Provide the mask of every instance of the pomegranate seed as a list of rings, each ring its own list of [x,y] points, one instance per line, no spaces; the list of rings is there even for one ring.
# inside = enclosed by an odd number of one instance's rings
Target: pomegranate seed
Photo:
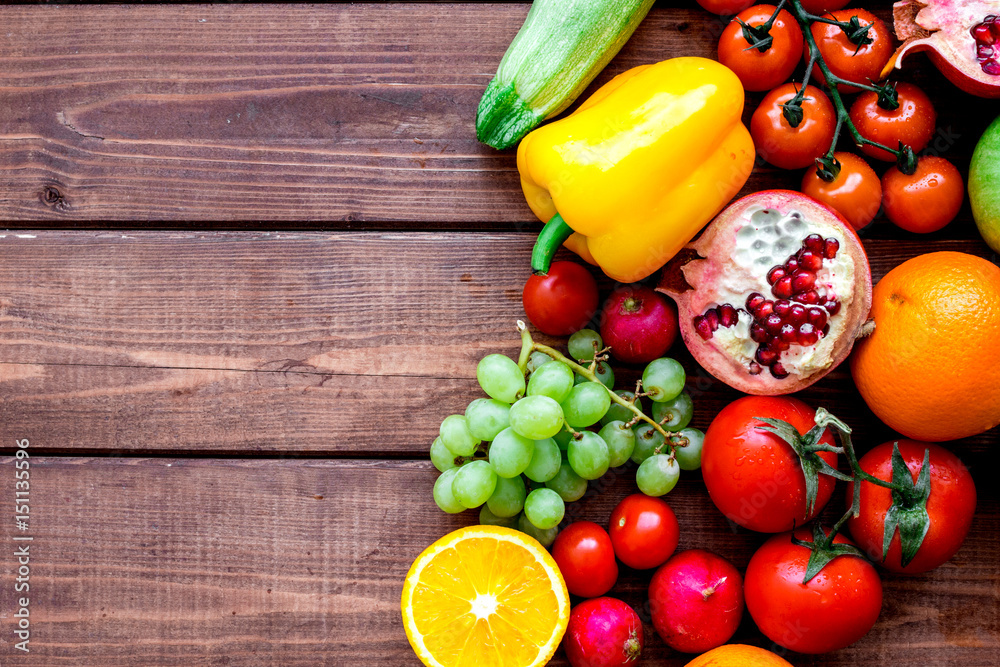
[[[777,297],[783,299],[787,299],[791,297],[793,293],[792,281],[792,277],[787,275],[775,283],[772,288],[772,293]]]
[[[800,268],[804,270],[814,272],[819,271],[822,267],[822,263],[823,259],[822,255],[822,251],[817,252],[810,250],[803,250],[799,256],[799,260]]]
[[[730,304],[726,303],[718,307],[719,326],[728,327],[735,325],[738,321],[738,311]]]
[[[787,260],[784,266],[786,273],[790,275],[796,272],[799,268],[799,263],[796,257],[794,256]]]
[[[752,375],[756,375],[762,373],[762,366],[755,361],[751,361],[749,365],[749,373]]]
[[[770,370],[773,377],[777,379],[782,379],[788,376],[789,374],[784,368],[780,362],[775,362],[770,366]]]
[[[990,32],[992,37],[995,41],[1000,38],[1000,23],[994,21],[990,23]]]
[[[980,61],[989,59],[993,56],[994,52],[993,46],[987,45],[979,45],[977,49],[977,56]]]
[[[792,287],[794,292],[800,292],[812,289],[815,284],[816,278],[815,274],[807,271],[799,270],[793,275],[792,282]]]
[[[1000,63],[994,60],[991,60],[983,63],[982,68],[985,73],[992,75],[996,75],[1000,74]]]
[[[750,294],[747,298],[746,303],[746,308],[748,312],[753,313],[758,306],[766,300],[764,296],[759,293],[755,292]]]
[[[814,290],[810,290],[805,292],[799,293],[797,296],[797,300],[804,304],[811,305],[818,304],[820,299],[818,293]]]
[[[778,352],[769,348],[766,344],[761,344],[757,349],[755,356],[757,362],[764,366],[769,366],[778,358]]]
[[[840,245],[838,240],[834,238],[825,238],[824,254],[826,259],[832,259],[836,257]]]
[[[839,311],[840,307],[840,303],[835,300],[826,300],[822,305],[824,309],[828,312],[829,316],[835,316]]]
[[[990,24],[982,23],[975,26],[971,29],[971,33],[977,43],[988,45],[992,45],[994,41],[990,32]]]
[[[753,313],[758,320],[762,320],[773,313],[774,302],[765,300],[757,306]]]
[[[809,234],[803,241],[803,247],[815,253],[819,253],[821,256],[824,251],[824,239],[818,234]]]
[[[787,300],[782,299],[774,302],[774,313],[783,319],[786,317],[791,307],[791,303]]]
[[[821,329],[827,324],[827,316],[825,311],[817,307],[810,307],[807,312],[808,322],[813,325],[817,329]]]
[[[759,343],[763,343],[770,339],[770,335],[764,327],[760,323],[754,322],[750,328],[750,336],[753,341]]]
[[[719,325],[719,321],[718,312],[714,309],[710,309],[705,312],[703,316],[711,331],[715,331]]]
[[[780,333],[781,339],[789,343],[797,341],[797,330],[795,326],[789,323],[781,325]]]
[[[801,325],[798,330],[798,341],[800,345],[812,345],[818,342],[819,336],[813,325],[807,322]]]
[[[773,313],[763,320],[763,327],[772,335],[777,334],[781,328],[783,322],[781,317],[775,313]]]
[[[767,276],[767,280],[769,284],[773,285],[777,281],[787,275],[785,270],[783,266],[775,266],[768,272]]]
[[[789,350],[790,343],[781,339],[780,337],[776,337],[769,341],[768,344],[769,347],[779,353]]]
[[[703,316],[696,316],[693,320],[693,325],[696,332],[705,340],[711,339],[713,335],[712,330]]]

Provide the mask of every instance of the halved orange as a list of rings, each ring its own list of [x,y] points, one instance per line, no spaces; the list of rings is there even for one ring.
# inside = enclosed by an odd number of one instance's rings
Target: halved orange
[[[516,530],[495,526],[471,526],[449,533],[423,551],[410,568],[403,589],[401,607],[406,634],[417,655],[427,667],[530,667],[543,665],[552,657],[567,628],[570,606],[568,591],[554,559],[536,540]]]

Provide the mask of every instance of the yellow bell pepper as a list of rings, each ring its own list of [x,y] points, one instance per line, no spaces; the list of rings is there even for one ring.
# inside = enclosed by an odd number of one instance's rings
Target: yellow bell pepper
[[[561,242],[619,282],[635,282],[652,274],[672,257],[741,190],[752,169],[755,153],[751,136],[741,121],[745,93],[736,74],[716,61],[695,57],[683,57],[626,70],[599,89],[571,115],[534,130],[521,141],[516,158],[522,186],[528,205],[541,220],[550,221],[540,235],[532,256],[533,269],[544,273]]]

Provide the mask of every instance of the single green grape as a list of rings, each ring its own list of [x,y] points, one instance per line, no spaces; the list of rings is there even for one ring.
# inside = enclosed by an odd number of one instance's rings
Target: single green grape
[[[433,498],[440,509],[446,513],[453,514],[464,511],[467,508],[459,502],[454,496],[452,489],[452,485],[454,478],[458,471],[458,467],[445,470],[436,480],[433,489]]]
[[[450,415],[444,419],[441,425],[439,434],[443,444],[456,456],[468,457],[473,455],[480,443],[479,439],[470,432],[466,417],[462,415]]]
[[[604,417],[601,418],[600,422],[602,426],[612,421],[622,421],[628,423],[636,416],[631,410],[614,402],[612,402]],[[616,390],[616,394],[627,402],[634,400],[634,393],[626,390]],[[643,409],[642,398],[638,398],[634,404],[641,412]]]
[[[495,399],[480,398],[472,401],[465,411],[465,415],[470,433],[483,441],[492,441],[498,433],[509,426],[509,417],[510,405],[502,401]]]
[[[557,361],[543,366],[530,376],[527,386],[527,396],[537,395],[546,396],[560,403],[568,396],[574,385],[574,374],[571,368],[564,363]]]
[[[512,404],[518,397],[524,393],[526,385],[524,376],[516,362],[504,355],[498,354],[490,354],[483,358],[477,366],[477,379],[483,390],[492,398]]]
[[[545,483],[546,487],[556,491],[565,502],[573,502],[578,500],[584,496],[588,487],[587,481],[574,472],[566,460],[561,466],[555,477]]]
[[[584,428],[597,423],[604,415],[612,403],[606,387],[596,382],[587,382],[574,386],[566,400],[561,403],[565,420],[572,428]]]
[[[489,462],[498,476],[509,478],[515,477],[521,474],[531,462],[534,449],[534,441],[518,434],[512,428],[508,427],[499,433],[490,445],[489,454]]]
[[[663,426],[666,431],[677,431],[687,426],[693,417],[694,408],[692,399],[686,391],[682,392],[672,400],[661,402],[653,402],[652,407],[652,419]]]
[[[655,497],[664,495],[670,491],[676,486],[680,473],[680,469],[676,461],[667,454],[656,454],[643,461],[636,473],[636,482],[639,489],[644,494]]]
[[[538,541],[543,547],[547,548],[552,545],[556,538],[559,531],[558,527],[554,527],[546,530],[539,529],[528,520],[524,514],[521,514],[518,519],[518,529]]]
[[[455,456],[444,444],[440,436],[433,441],[430,450],[430,459],[439,472],[444,472],[449,469],[456,467]]]
[[[569,464],[578,475],[584,479],[591,480],[600,478],[608,469],[610,462],[610,455],[608,446],[598,434],[588,431],[583,431],[580,438],[575,438],[571,441],[567,452]]]
[[[558,493],[548,488],[537,488],[529,493],[524,504],[524,514],[528,521],[537,528],[545,530],[557,527],[564,517],[565,511],[565,503]]]
[[[511,517],[498,517],[489,509],[488,505],[483,505],[480,510],[479,521],[480,525],[488,525],[501,526],[517,530],[518,526],[517,514]]]
[[[553,439],[562,451],[567,451],[569,443],[572,439],[572,433],[567,430],[562,430],[553,437]]]
[[[655,450],[663,445],[665,441],[664,436],[657,431],[653,426],[647,423],[643,423],[634,429],[636,436],[636,443],[632,454],[630,458],[635,463],[640,464],[655,453]],[[661,449],[663,452],[666,448]]]
[[[498,477],[494,493],[487,499],[486,504],[494,515],[501,517],[514,517],[522,511],[527,492],[523,478],[519,475],[511,478]]]
[[[613,468],[621,466],[629,460],[634,450],[636,443],[636,433],[621,420],[609,422],[602,427],[598,434],[605,442],[608,448],[610,458],[609,466]]]
[[[467,508],[475,508],[485,503],[495,490],[498,478],[490,464],[483,460],[477,460],[466,463],[458,469],[452,483],[452,492],[456,500]]]
[[[610,365],[602,361],[597,364],[594,371],[595,376],[597,380],[609,388],[613,388],[615,380],[615,375]],[[574,380],[574,384],[578,384],[589,381],[586,377],[576,372]]]
[[[534,442],[534,451],[531,461],[523,474],[531,480],[539,483],[543,483],[553,478],[558,472],[562,463],[562,455],[559,447],[553,438],[542,439]]]
[[[532,374],[542,366],[552,361],[554,361],[552,357],[545,353],[540,351],[535,351],[530,354],[527,366],[527,371]]]
[[[561,430],[564,422],[562,409],[557,401],[547,396],[527,396],[514,403],[510,410],[510,426],[518,434],[533,440],[543,440],[553,436]]]
[[[642,379],[642,385],[644,390],[654,402],[663,402],[672,400],[683,391],[686,379],[686,375],[682,365],[674,359],[666,358],[659,358],[649,363],[643,372]]]
[[[589,361],[593,360],[596,351],[603,349],[604,345],[601,337],[596,331],[589,329],[583,329],[574,333],[569,337],[568,344],[568,350],[571,357],[578,361]]]
[[[678,435],[673,437],[671,442],[683,443],[687,443],[683,446],[675,446],[674,451],[677,462],[679,466],[682,470],[695,470],[701,467],[701,462],[703,445],[705,434],[698,429],[692,428],[684,428],[678,432]]]

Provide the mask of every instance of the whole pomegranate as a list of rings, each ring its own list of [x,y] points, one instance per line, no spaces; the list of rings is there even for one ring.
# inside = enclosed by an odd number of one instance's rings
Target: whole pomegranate
[[[664,355],[675,341],[678,333],[677,316],[669,301],[653,289],[639,285],[629,285],[614,291],[608,298],[602,310],[600,333],[605,344],[611,347],[610,353],[619,361],[636,364],[647,363]]]
[[[893,67],[901,68],[904,57],[911,52],[927,51],[931,60],[948,79],[962,90],[981,97],[1000,98],[1000,2],[996,0],[903,0],[893,5],[894,25],[897,36],[903,43],[881,73],[884,78]]]
[[[677,302],[681,335],[694,358],[712,375],[742,392],[760,396],[793,393],[819,380],[846,358],[861,332],[871,306],[872,285],[867,256],[855,232],[837,212],[801,193],[774,190],[752,194],[727,207],[706,229],[702,236],[664,268],[658,290],[671,296]]]
[[[643,640],[642,623],[635,611],[628,605],[620,600],[608,597],[601,597],[584,601],[572,609],[563,644],[568,660],[573,667],[623,667],[637,661],[642,651]]]

